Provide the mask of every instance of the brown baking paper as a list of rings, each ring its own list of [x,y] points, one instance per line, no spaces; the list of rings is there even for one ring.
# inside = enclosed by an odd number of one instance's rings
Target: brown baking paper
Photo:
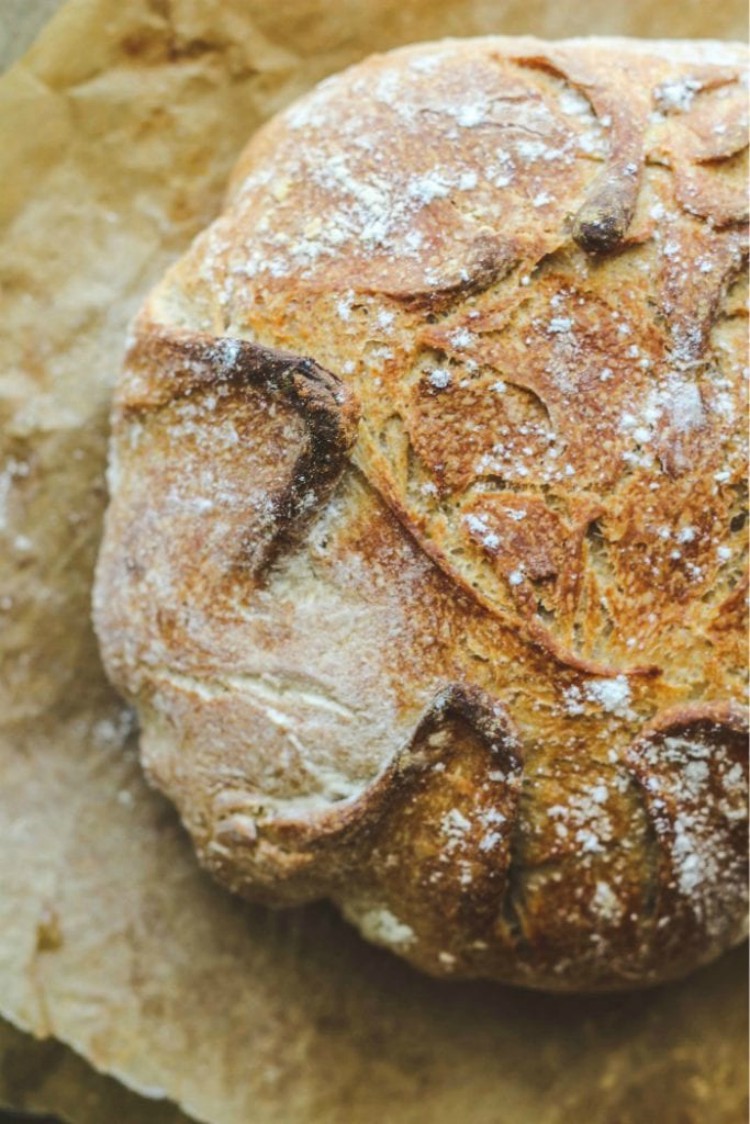
[[[363,942],[325,905],[279,914],[251,907],[221,891],[200,871],[172,809],[145,786],[137,764],[132,718],[103,679],[89,622],[90,585],[105,496],[104,470],[108,404],[129,317],[153,281],[218,209],[223,184],[239,148],[262,120],[325,75],[374,50],[438,35],[504,32],[742,36],[744,4],[571,2],[445,3],[423,0],[70,0],[25,60],[0,80],[0,275],[3,327],[0,337],[0,834],[0,1012],[22,1029],[69,1044],[94,1066],[147,1095],[171,1097],[197,1119],[220,1124],[447,1124],[462,1119],[475,1124],[616,1124],[657,1119],[664,1124],[736,1124],[745,1119],[745,952],[740,950],[681,984],[615,998],[555,998],[479,984],[437,984]]]
[[[42,1114],[54,1113],[56,1120],[71,1124],[191,1124],[190,1119],[168,1100],[147,1100],[127,1089],[114,1079],[97,1073],[81,1058],[55,1039],[35,1040],[0,1019],[0,1104],[35,1114],[33,1119],[39,1119]],[[5,1124],[28,1122],[30,1117],[5,1116],[0,1110],[0,1119]],[[50,1117],[44,1114],[44,1124],[51,1124]]]

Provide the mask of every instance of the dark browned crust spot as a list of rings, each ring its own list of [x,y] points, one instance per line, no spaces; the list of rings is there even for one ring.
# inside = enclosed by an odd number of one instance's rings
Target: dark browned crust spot
[[[623,180],[621,169],[607,169],[607,173],[595,186],[573,220],[572,235],[577,244],[587,253],[598,254],[612,251],[623,242],[633,217],[637,196],[637,188],[628,191],[628,179],[636,181],[635,174]]]

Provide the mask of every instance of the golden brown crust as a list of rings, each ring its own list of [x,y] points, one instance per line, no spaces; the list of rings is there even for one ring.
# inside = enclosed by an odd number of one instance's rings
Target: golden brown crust
[[[109,674],[139,708],[145,768],[178,805],[203,861],[232,889],[273,904],[329,895],[365,932],[434,974],[482,975],[553,989],[622,988],[678,976],[739,939],[746,900],[746,723],[738,705],[743,685],[743,407],[745,387],[743,50],[735,47],[489,39],[418,46],[373,59],[326,83],[258,133],[237,165],[226,211],[154,291],[138,321],[115,408],[110,507],[96,590],[96,621]]]

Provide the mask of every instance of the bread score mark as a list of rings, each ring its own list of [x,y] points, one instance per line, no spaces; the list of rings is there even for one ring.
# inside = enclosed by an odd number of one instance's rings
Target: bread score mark
[[[616,88],[604,84],[601,79],[601,69],[595,71],[580,60],[574,61],[563,52],[556,54],[533,57],[520,57],[515,60],[521,66],[543,69],[566,82],[587,99],[600,123],[608,123],[610,139],[609,153],[602,171],[592,181],[578,210],[571,220],[571,233],[574,240],[586,253],[595,254],[611,252],[624,243],[637,206],[644,156],[644,138],[649,109],[648,92],[630,90],[627,102],[618,96]]]
[[[342,874],[363,862],[392,830],[403,829],[415,809],[422,809],[414,822],[418,829],[426,806],[443,798],[446,761],[457,756],[459,739],[451,736],[451,726],[461,723],[473,737],[482,759],[478,766],[485,782],[479,791],[489,813],[502,805],[503,815],[494,817],[491,839],[486,825],[477,821],[471,856],[493,883],[493,917],[502,907],[506,876],[511,860],[510,836],[515,822],[523,768],[521,743],[504,705],[478,687],[454,682],[439,689],[426,705],[402,747],[396,751],[378,776],[357,796],[299,816],[281,813],[261,793],[249,793],[218,817],[204,862],[226,881],[231,878],[230,850],[240,842],[247,853],[248,869],[240,887],[244,893],[263,898],[263,881],[271,880],[278,901],[278,878],[287,882],[285,893],[291,899],[295,898],[294,880],[300,875],[307,881],[320,863],[323,867],[345,847],[344,860],[338,859]],[[329,895],[337,880],[329,875],[321,882],[320,894]],[[312,897],[307,891],[299,900]]]
[[[748,724],[746,711],[735,703],[708,703],[683,706],[659,713],[643,730],[625,753],[625,765],[640,791],[656,842],[655,898],[652,910],[655,941],[663,957],[686,956],[685,933],[691,933],[697,950],[725,940],[733,905],[747,885],[748,820],[747,809],[748,760]]]
[[[274,496],[266,525],[242,537],[237,564],[256,579],[298,538],[313,515],[329,497],[347,462],[356,437],[358,410],[352,391],[312,359],[235,338],[217,336],[149,323],[141,324],[126,359],[125,375],[118,388],[114,406],[114,426],[126,424],[139,414],[152,414],[194,393],[229,386],[242,392],[243,388],[257,388],[291,406],[305,424],[306,438],[283,488]]]
[[[525,862],[517,855],[524,773],[524,749],[504,706],[480,688],[454,683],[441,688],[427,704],[406,741],[371,784],[355,797],[312,813],[288,814],[261,794],[247,793],[219,816],[202,861],[238,891],[262,901],[304,901],[315,895],[337,898],[340,883],[348,888],[340,900],[355,923],[379,909],[396,910],[412,942],[420,939],[419,967],[440,972],[440,965],[460,963],[462,975],[482,974],[484,955],[534,960],[542,946],[549,960],[546,986],[557,987],[555,947],[546,948],[533,916],[526,917],[523,886],[513,871]],[[651,856],[637,885],[604,902],[619,909],[611,924],[625,943],[607,986],[627,986],[630,979],[647,979],[666,958],[677,975],[707,945],[707,959],[730,940],[734,908],[747,880],[747,721],[739,706],[713,702],[661,712],[625,750],[619,767],[640,793],[652,841]],[[559,861],[557,883],[563,901],[595,851],[611,845],[584,846],[575,866]],[[568,835],[581,828],[581,808],[553,806],[544,815]],[[601,898],[603,876],[617,873],[616,853],[606,865],[596,865],[596,888]],[[555,872],[554,862],[526,868],[525,875]],[[352,901],[347,880],[358,870],[358,896]],[[637,916],[624,908],[629,896],[642,902]],[[439,948],[430,947],[429,933],[444,931]],[[450,926],[460,921],[460,941],[450,939]],[[611,844],[615,852],[623,841],[618,834]],[[245,857],[238,871],[238,847]]]

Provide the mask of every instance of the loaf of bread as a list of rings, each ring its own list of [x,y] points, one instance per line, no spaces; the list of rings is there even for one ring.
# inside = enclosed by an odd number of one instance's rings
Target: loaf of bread
[[[146,774],[176,803],[202,862],[230,889],[269,905],[331,898],[363,933],[434,975],[492,978],[554,990],[620,989],[675,978],[740,940],[746,920],[747,725],[743,706],[745,569],[744,446],[747,103],[744,48],[728,44],[486,38],[421,45],[370,59],[325,83],[269,123],[248,145],[233,176],[225,211],[152,292],[136,322],[114,406],[109,508],[95,591],[95,619],[108,675],[138,710]]]

